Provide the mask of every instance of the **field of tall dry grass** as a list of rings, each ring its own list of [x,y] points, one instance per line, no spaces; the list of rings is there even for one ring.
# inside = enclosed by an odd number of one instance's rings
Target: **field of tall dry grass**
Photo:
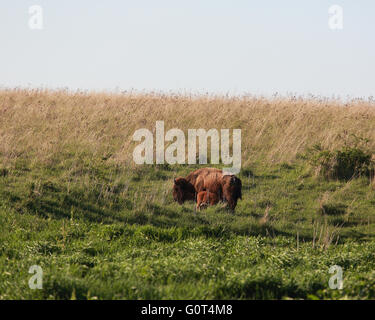
[[[3,161],[11,161],[19,157],[30,157],[44,163],[53,162],[63,154],[72,150],[96,157],[105,157],[119,163],[130,163],[135,143],[131,141],[134,131],[140,128],[154,129],[156,120],[164,120],[166,129],[179,128],[187,132],[187,128],[217,128],[242,129],[242,162],[245,167],[255,160],[276,162],[293,160],[297,154],[317,143],[328,149],[335,148],[343,144],[348,136],[353,135],[369,139],[369,147],[375,149],[375,102],[360,100],[345,102],[320,98],[268,98],[246,96],[238,97],[168,95],[161,94],[139,93],[112,94],[108,93],[73,93],[66,91],[3,89],[0,93],[0,151]]]

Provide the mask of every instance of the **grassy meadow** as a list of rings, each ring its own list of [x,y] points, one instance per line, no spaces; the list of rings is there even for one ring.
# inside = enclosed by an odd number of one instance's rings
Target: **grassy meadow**
[[[197,96],[136,93],[129,92],[121,94],[12,89],[0,91],[0,299],[375,299],[375,192],[372,176],[361,175],[348,179],[327,179],[321,176],[311,160],[311,151],[316,146],[329,153],[357,142],[370,153],[375,152],[375,102],[359,100],[343,102],[315,97],[296,97],[284,98]],[[242,197],[233,215],[221,204],[196,213],[193,201],[180,206],[172,200],[173,177],[184,176],[201,165],[135,165],[131,154],[137,143],[132,141],[133,132],[140,128],[153,129],[157,120],[164,120],[166,129],[179,128],[185,131],[190,128],[242,128],[242,169],[239,175],[243,186]],[[31,290],[28,285],[31,265],[40,265],[43,270],[43,290]],[[331,276],[328,269],[334,265],[342,266],[344,283],[342,290],[330,289],[328,283]]]

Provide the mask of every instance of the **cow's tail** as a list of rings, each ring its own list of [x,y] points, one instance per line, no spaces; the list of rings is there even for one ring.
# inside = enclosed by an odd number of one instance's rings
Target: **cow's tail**
[[[234,175],[231,177],[230,184],[234,186],[235,186],[236,193],[235,195],[237,199],[241,199],[242,201],[242,183],[240,179]]]

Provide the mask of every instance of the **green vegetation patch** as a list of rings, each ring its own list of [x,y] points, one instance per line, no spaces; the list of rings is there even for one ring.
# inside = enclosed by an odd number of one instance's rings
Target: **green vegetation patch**
[[[173,201],[171,193],[173,177],[186,175],[194,166],[128,168],[103,160],[98,161],[82,158],[72,158],[46,167],[26,161],[8,165],[6,174],[0,177],[0,299],[253,299],[374,298],[375,270],[374,254],[375,196],[366,177],[348,181],[342,180],[328,181],[316,179],[302,160],[293,163],[268,166],[255,162],[251,168],[245,168],[239,176],[243,183],[243,200],[239,202],[235,214],[230,213],[222,203],[197,213],[193,202],[180,206]],[[43,290],[32,290],[28,287],[29,269],[33,264],[43,267]],[[329,267],[337,264],[343,268],[344,290],[329,289]]]

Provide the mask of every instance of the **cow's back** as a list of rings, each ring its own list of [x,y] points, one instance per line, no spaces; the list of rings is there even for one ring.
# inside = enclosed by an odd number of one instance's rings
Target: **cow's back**
[[[214,168],[201,168],[189,174],[186,178],[194,187],[197,193],[198,193],[204,190],[208,190],[211,192],[222,194],[221,185],[223,173],[222,170]]]

